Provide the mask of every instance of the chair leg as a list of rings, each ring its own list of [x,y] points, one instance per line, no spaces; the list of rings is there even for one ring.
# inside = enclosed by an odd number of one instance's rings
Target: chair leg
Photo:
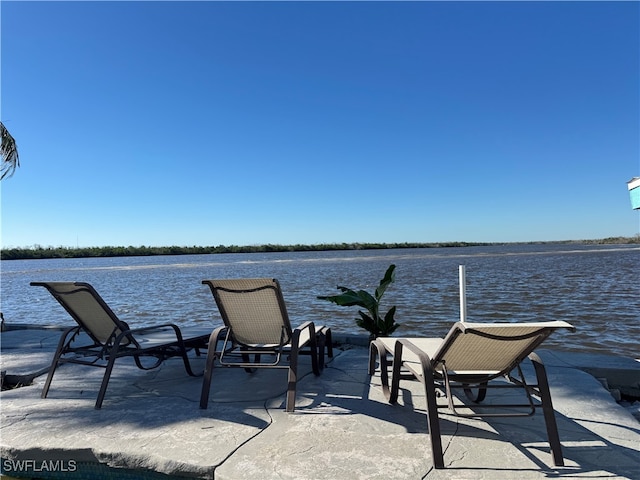
[[[370,342],[369,347],[369,356],[368,371],[368,375],[371,376],[375,373],[375,363],[377,351],[375,347],[372,342]]]
[[[444,462],[438,412],[438,407],[436,401],[436,393],[433,372],[430,365],[426,368],[423,364],[423,382],[425,390],[427,405],[427,413],[429,428],[429,432],[431,443],[431,448],[434,467],[437,469],[444,469]]]
[[[318,368],[321,372],[324,368],[325,364],[325,352],[326,336],[322,331],[317,333],[316,338],[317,346],[317,350]]]
[[[427,417],[431,447],[431,451],[434,468],[439,469],[444,469],[444,462],[440,427],[438,413],[438,406],[436,402],[436,392],[433,368],[430,360],[424,352],[417,350],[410,343],[406,347],[411,349],[420,359],[422,374],[419,379],[425,388],[425,394],[427,405]],[[394,351],[391,396],[391,400],[393,404],[398,399],[400,375],[402,364],[402,353],[404,345],[402,340],[397,340]]]
[[[546,370],[542,361],[536,353],[532,353],[528,356],[534,367],[536,374],[547,432],[549,442],[553,460],[555,466],[564,466],[563,455],[556,422],[554,410],[552,403]]]
[[[397,399],[397,393],[393,395],[393,388],[390,389],[389,385],[387,351],[384,345],[379,340],[374,340],[370,342],[369,367],[369,375],[373,375],[375,371],[375,362],[376,354],[379,359],[381,386],[383,393],[389,403],[395,404]],[[394,377],[395,378],[392,374],[392,382]]]
[[[200,409],[207,409],[212,375],[215,361],[218,356],[216,349],[219,337],[226,327],[217,327],[210,335],[207,347],[207,356],[203,375],[203,379],[200,402]],[[226,342],[223,346],[223,350],[226,348]]]
[[[116,357],[115,355],[110,355],[110,357],[106,367],[102,382],[95,405],[95,409],[101,409],[102,404],[105,396],[109,380],[115,363]]]
[[[46,398],[51,384],[54,373],[58,365],[59,354],[57,352],[50,367],[43,389],[41,393],[41,398]]]
[[[59,361],[65,348],[68,344],[67,339],[71,334],[75,335],[79,329],[79,327],[73,327],[68,329],[62,334],[60,339],[49,370],[43,389],[41,393],[41,398],[46,398],[56,369],[59,365]]]
[[[310,325],[310,339],[309,344],[312,367],[313,373],[317,376],[321,374],[321,370],[320,365],[319,356],[322,352],[318,348],[317,336],[314,327]],[[295,349],[296,362],[297,364],[297,358],[299,354],[299,332],[295,332],[292,337],[292,355]]]
[[[210,391],[212,372],[213,374],[214,364],[216,357],[215,351],[209,349],[207,356],[205,367],[203,375],[203,379],[200,400],[200,409],[207,409]]]
[[[196,377],[200,375],[194,373],[190,365],[190,362],[187,356],[186,351],[183,356],[182,356],[185,368],[186,371],[189,376]]]
[[[325,365],[325,354],[327,358],[333,358],[333,350],[331,328],[323,326],[316,334],[317,338],[318,349],[319,369],[322,371]]]
[[[333,349],[332,336],[331,329],[328,327],[323,327],[322,332],[324,334],[325,340],[326,354],[328,358],[333,358]]]
[[[286,403],[286,412],[293,412],[295,409],[295,405],[297,386],[297,375],[298,357],[298,353],[297,346],[293,346],[290,357],[290,364],[288,370],[288,383]],[[312,354],[312,360],[313,358],[313,352]]]
[[[188,375],[194,377],[198,376],[198,375],[194,373],[191,367],[186,348],[184,344],[180,344],[180,355],[183,361],[185,369]]]
[[[487,381],[477,385],[477,392],[474,394],[472,386],[468,385],[464,385],[464,392],[468,399],[475,403],[481,403],[486,397],[487,390],[486,385],[487,387]]]

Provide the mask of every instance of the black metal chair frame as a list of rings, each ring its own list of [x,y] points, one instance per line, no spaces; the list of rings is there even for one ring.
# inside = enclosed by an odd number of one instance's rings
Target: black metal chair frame
[[[288,369],[288,384],[286,400],[286,412],[293,412],[295,408],[295,400],[297,385],[298,355],[307,354],[311,356],[312,370],[315,375],[319,375],[324,367],[325,350],[328,357],[333,357],[331,330],[325,326],[317,329],[312,321],[305,322],[292,330],[279,282],[275,279],[240,279],[236,281],[256,282],[257,287],[247,288],[234,288],[225,286],[225,280],[204,280],[202,284],[209,285],[224,324],[213,331],[209,339],[207,359],[204,373],[200,404],[200,409],[207,409],[212,377],[216,362],[223,367],[240,367],[251,373],[258,368],[277,368]],[[243,343],[238,340],[234,332],[227,305],[219,292],[230,293],[236,295],[246,295],[248,299],[252,294],[271,289],[277,301],[278,312],[282,322],[278,343],[266,343],[257,332],[255,336],[255,343]],[[301,336],[307,330],[309,338],[306,343],[301,344]],[[272,361],[262,361],[263,356],[272,357]],[[222,341],[222,347],[218,348],[218,343]]]
[[[520,336],[502,337],[470,329],[461,334],[479,335],[489,339],[506,341],[532,339],[531,347],[523,357],[515,358],[509,367],[503,371],[491,374],[457,374],[448,370],[446,364],[446,350],[436,352],[437,358],[432,358],[408,339],[398,338],[395,342],[394,352],[390,352],[379,338],[370,343],[369,372],[370,376],[374,373],[376,356],[378,357],[382,387],[385,396],[391,405],[397,403],[400,389],[400,380],[409,379],[418,379],[424,387],[427,406],[427,415],[431,444],[431,450],[434,467],[438,469],[445,468],[438,411],[446,407],[455,416],[470,418],[495,417],[517,417],[533,415],[538,408],[542,408],[551,452],[554,465],[563,467],[564,463],[545,367],[539,356],[531,351],[545,339],[553,330],[543,330]],[[488,389],[520,389],[526,397],[526,403],[494,404],[479,405],[485,399]],[[521,368],[521,364],[525,357],[529,359],[534,367],[537,383],[533,384],[527,382]],[[467,398],[472,401],[473,405],[454,405],[453,391],[457,389],[463,390]],[[418,361],[403,361],[403,352],[405,348],[418,357]],[[496,384],[491,381],[501,377],[505,378],[509,383]],[[443,396],[447,398],[447,404],[438,404],[437,399]],[[511,413],[494,411],[509,408],[519,410]],[[392,365],[391,387],[389,387],[388,370]],[[493,410],[493,412],[477,412],[477,408]],[[450,332],[443,344],[452,337]],[[468,409],[471,413],[462,412],[461,409]],[[393,356],[392,360],[388,359],[389,354]]]
[[[55,372],[62,364],[69,363],[104,368],[104,375],[95,405],[95,409],[101,409],[113,368],[117,359],[132,356],[137,367],[143,370],[150,370],[159,366],[169,358],[178,356],[182,358],[186,372],[191,376],[200,376],[193,372],[187,353],[189,349],[195,349],[197,354],[207,346],[208,334],[201,334],[185,339],[179,327],[171,323],[135,329],[131,329],[127,323],[119,319],[98,293],[90,284],[82,282],[31,282],[31,286],[41,286],[46,288],[79,325],[67,329],[62,335],[52,361],[42,392],[41,397],[46,398]],[[105,339],[101,340],[84,318],[73,307],[69,301],[70,296],[84,293],[91,295],[92,308],[101,309],[102,314],[106,315],[113,324],[111,334]],[[156,334],[172,330],[175,340],[151,343],[148,347],[140,345],[144,336]],[[154,364],[145,365],[143,359],[148,357],[155,358]],[[82,334],[87,335],[92,343],[82,342]]]

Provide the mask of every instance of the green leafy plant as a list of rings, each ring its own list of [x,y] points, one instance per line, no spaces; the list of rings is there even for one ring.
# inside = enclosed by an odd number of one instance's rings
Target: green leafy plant
[[[387,288],[395,279],[395,265],[391,264],[387,270],[383,278],[380,282],[373,295],[363,290],[356,291],[347,287],[336,286],[342,293],[338,295],[328,296],[317,296],[318,299],[329,301],[337,305],[346,307],[353,306],[359,306],[367,311],[359,310],[360,318],[355,319],[358,326],[368,331],[373,336],[387,336],[394,332],[400,325],[396,323],[394,317],[396,310],[396,306],[391,307],[384,316],[381,316],[379,311],[381,299]]]

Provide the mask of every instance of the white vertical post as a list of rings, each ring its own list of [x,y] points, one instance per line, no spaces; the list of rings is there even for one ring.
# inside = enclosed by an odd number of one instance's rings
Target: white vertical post
[[[460,321],[465,322],[467,317],[466,294],[466,274],[464,265],[459,265],[459,283],[460,317]]]

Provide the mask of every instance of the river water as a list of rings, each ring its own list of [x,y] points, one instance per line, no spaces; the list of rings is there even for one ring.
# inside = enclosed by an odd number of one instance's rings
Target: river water
[[[91,283],[120,317],[136,327],[172,321],[180,325],[215,326],[221,323],[210,289],[200,282],[204,279],[246,277],[272,277],[280,280],[293,326],[308,320],[330,326],[337,333],[366,333],[355,326],[357,307],[340,307],[315,297],[338,293],[337,285],[373,291],[391,263],[396,265],[396,280],[386,292],[382,302],[383,313],[392,305],[397,305],[396,319],[402,325],[395,334],[405,336],[443,336],[460,316],[458,267],[463,264],[466,270],[467,320],[479,322],[564,320],[576,326],[577,332],[559,332],[544,343],[545,347],[587,352],[614,353],[640,358],[640,245],[604,245],[558,244],[530,245],[512,244],[500,246],[378,250],[201,255],[1,261],[1,309],[8,323],[54,324],[69,325],[73,323],[68,315],[43,288],[29,286],[30,281],[82,281]]]

